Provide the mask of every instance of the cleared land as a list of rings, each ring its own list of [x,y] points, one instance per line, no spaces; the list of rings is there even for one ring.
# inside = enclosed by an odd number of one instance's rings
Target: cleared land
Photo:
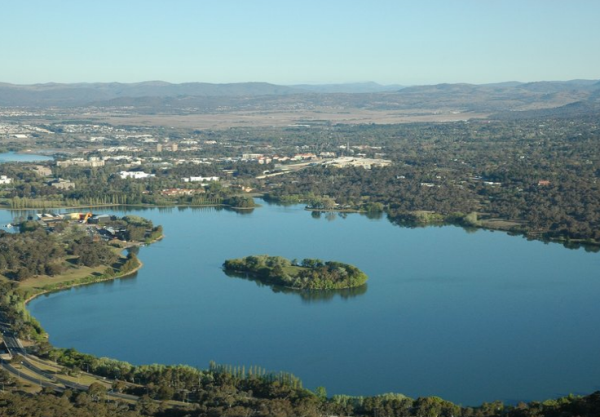
[[[325,109],[318,111],[255,111],[180,115],[158,114],[154,115],[134,114],[119,114],[107,112],[79,115],[75,114],[71,116],[71,120],[86,120],[114,125],[161,126],[180,128],[215,129],[224,129],[234,127],[281,127],[319,123],[344,124],[390,124],[420,122],[450,122],[489,117],[488,113],[459,113],[451,111],[407,111],[346,109],[342,111]]]

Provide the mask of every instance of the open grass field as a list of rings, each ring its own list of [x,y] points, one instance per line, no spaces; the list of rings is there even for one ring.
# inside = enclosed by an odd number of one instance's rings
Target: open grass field
[[[40,275],[29,278],[19,283],[20,288],[31,289],[41,288],[48,285],[65,282],[87,277],[93,274],[101,274],[106,268],[106,266],[101,266],[93,268],[87,267],[77,267],[72,265],[62,274],[55,277],[44,275]],[[0,279],[8,280],[4,275],[0,275]]]
[[[14,364],[16,365],[12,365],[21,373],[19,374],[30,376],[28,377],[34,378],[42,382],[52,382],[51,380],[45,377],[40,375],[33,371],[29,369],[25,366],[20,364]],[[28,381],[27,381],[27,383],[32,383]]]

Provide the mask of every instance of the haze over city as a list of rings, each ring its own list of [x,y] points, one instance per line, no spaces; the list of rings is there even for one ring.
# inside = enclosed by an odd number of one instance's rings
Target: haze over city
[[[464,82],[477,84],[494,82],[587,79],[598,79],[600,31],[597,21],[600,11],[600,3],[580,0],[572,1],[512,0],[491,2],[430,0],[417,2],[393,1],[360,2],[330,1],[223,1],[219,2],[107,1],[93,3],[73,1],[52,2],[33,0],[3,4],[4,21],[0,29],[4,64],[0,70],[0,81],[14,84],[92,82],[134,82],[161,80],[175,83],[190,82],[226,83],[260,81],[278,84],[318,83],[339,83],[373,81],[383,84],[415,85]]]

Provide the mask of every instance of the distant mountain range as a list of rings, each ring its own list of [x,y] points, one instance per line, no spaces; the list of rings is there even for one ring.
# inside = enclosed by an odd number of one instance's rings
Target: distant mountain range
[[[405,87],[404,86],[395,84],[393,85],[383,85],[373,82],[366,82],[362,83],[329,84],[314,85],[308,84],[291,85],[291,87],[295,89],[318,93],[346,93],[350,94],[359,93],[367,93],[388,92],[397,91]]]
[[[63,107],[94,106],[100,107],[121,106],[172,112],[191,108],[201,111],[213,111],[224,107],[235,110],[246,109],[270,109],[282,106],[291,109],[299,107],[335,106],[377,110],[454,109],[464,112],[504,113],[509,112],[538,112],[565,107],[565,111],[597,112],[600,107],[600,80],[572,80],[568,81],[547,81],[526,83],[512,82],[479,85],[471,84],[444,84],[406,87],[399,85],[382,85],[372,82],[344,84],[309,85],[304,84],[287,86],[258,82],[224,84],[194,83],[175,84],[159,81],[135,83],[90,83],[62,84],[56,83],[25,85],[0,83],[0,106],[46,107],[51,106]]]
[[[19,85],[0,83],[0,106],[78,106],[125,97],[129,98],[150,97],[173,97],[186,96],[209,97],[236,96],[256,96],[294,94],[300,91],[290,87],[256,82],[226,84],[192,83],[173,84],[160,81],[151,81],[138,83],[88,83],[66,84],[52,83],[28,85]]]
[[[370,93],[396,91],[404,87],[397,85],[382,85],[372,82],[358,83],[311,85],[307,84],[288,86],[278,85],[261,82],[232,83],[228,84],[194,83],[174,84],[160,81],[150,81],[137,83],[81,83],[67,84],[53,83],[26,85],[19,85],[4,83],[0,83],[0,106],[21,106],[54,105],[74,106],[121,98],[158,97],[162,98],[187,96],[196,97],[240,97],[282,95],[316,93]]]

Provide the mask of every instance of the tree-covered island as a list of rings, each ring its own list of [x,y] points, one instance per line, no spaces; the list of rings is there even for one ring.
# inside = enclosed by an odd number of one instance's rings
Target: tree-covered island
[[[330,261],[326,262],[318,259],[303,259],[300,263],[296,260],[291,260],[278,256],[258,255],[226,260],[223,265],[224,271],[229,272],[246,274],[268,285],[277,285],[300,290],[323,290],[353,288],[364,285],[368,279],[367,275],[354,266],[340,262]]]

